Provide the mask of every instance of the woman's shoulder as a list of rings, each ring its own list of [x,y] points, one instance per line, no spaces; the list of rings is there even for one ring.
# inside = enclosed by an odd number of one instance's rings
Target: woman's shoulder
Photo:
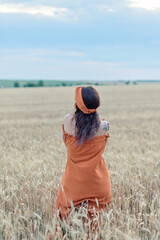
[[[75,115],[68,113],[70,114],[66,114],[64,117],[64,121],[68,119],[70,119]]]
[[[109,122],[105,120],[100,120],[100,125],[96,135],[104,135],[108,132],[109,128]]]
[[[74,115],[72,114],[66,114],[64,117],[64,128],[65,132],[71,134],[71,135],[75,135],[74,127],[75,125],[74,119]]]
[[[64,125],[69,125],[73,122],[74,118],[74,115],[72,114],[66,114],[64,117]]]
[[[71,135],[75,135],[75,122],[74,115],[72,114],[66,114],[64,117],[64,128],[65,132],[71,134]],[[99,136],[104,135],[108,132],[109,128],[109,122],[103,119],[104,120],[100,120],[100,125],[98,130],[95,136]]]

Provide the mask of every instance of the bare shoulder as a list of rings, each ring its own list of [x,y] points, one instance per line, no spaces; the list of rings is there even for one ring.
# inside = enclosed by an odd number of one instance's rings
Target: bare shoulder
[[[98,135],[104,135],[108,132],[109,128],[109,122],[105,120],[101,120],[100,124],[99,129],[96,135],[100,136]]]
[[[103,120],[101,121],[102,129],[105,133],[109,130],[109,125],[108,127],[109,123],[109,122],[105,120]]]
[[[68,134],[73,134],[74,133],[73,128],[74,130],[74,115],[72,114],[66,114],[64,117],[64,128],[65,132],[70,133]]]
[[[74,115],[72,114],[66,114],[64,117],[64,128],[65,132],[71,134],[71,135],[75,135],[75,122]],[[105,120],[102,120],[101,119],[99,128],[95,136],[99,136],[104,135],[108,132],[109,128],[109,122]]]
[[[71,121],[73,118],[73,114],[66,114],[64,117],[64,123],[67,122]]]

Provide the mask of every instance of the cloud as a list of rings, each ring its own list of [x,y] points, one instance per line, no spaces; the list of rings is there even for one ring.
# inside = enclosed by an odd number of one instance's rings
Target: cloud
[[[146,10],[153,11],[159,9],[160,9],[160,0],[129,0],[130,3],[129,6],[135,8],[142,8]]]
[[[49,61],[45,61],[41,59],[35,59],[32,61],[29,59],[24,58],[26,57],[20,58],[15,56],[15,58],[5,60],[0,58],[0,66],[1,70],[0,77],[2,79],[38,79],[57,80],[55,79],[64,80],[97,80],[95,81],[102,80],[117,80],[124,79],[122,80],[149,79],[153,79],[158,80],[160,75],[160,68],[128,68],[123,65],[123,68],[121,63],[115,63],[117,65],[113,66],[114,63],[105,62],[92,62],[80,61],[57,59],[53,59]]]
[[[76,59],[80,57],[86,56],[86,53],[78,51],[66,50],[64,50],[56,48],[50,48],[46,49],[36,48],[38,49],[32,48],[34,49],[0,49],[0,59],[3,58],[3,60],[7,61],[8,60],[13,60],[14,58],[19,59],[24,59],[36,62],[39,61],[48,61],[50,62],[56,59],[56,58],[69,59]]]
[[[17,4],[0,4],[0,13],[14,14],[16,13],[23,14],[38,15],[42,15],[48,17],[54,18],[59,20],[64,18],[69,17],[73,15],[72,11],[66,8],[60,8],[51,6],[43,5],[36,6],[28,5],[24,3],[21,3]]]
[[[154,44],[160,44],[160,40],[152,40],[151,43]]]
[[[124,62],[105,61],[96,61],[83,59],[83,56],[75,61],[74,56],[69,57],[70,52],[81,53],[80,51],[76,51],[56,49],[4,49],[0,50],[0,79],[48,79],[77,80],[81,79],[86,80],[115,80],[122,79],[126,80],[145,79],[159,79],[160,73],[160,69],[154,65],[153,68],[151,67],[139,65],[139,63],[134,67],[132,63],[128,65],[128,61]],[[88,54],[84,52],[85,56]]]
[[[99,11],[104,13],[109,12],[115,12],[115,9],[112,8],[106,5],[101,5],[103,4],[97,6],[97,7]]]
[[[119,65],[121,63],[112,62],[108,62],[94,61],[87,61],[84,63],[88,66],[93,67],[99,67],[103,68],[108,67],[114,67]]]
[[[70,54],[68,55],[73,56],[84,56],[86,54],[82,52],[75,52],[73,51],[68,53]]]

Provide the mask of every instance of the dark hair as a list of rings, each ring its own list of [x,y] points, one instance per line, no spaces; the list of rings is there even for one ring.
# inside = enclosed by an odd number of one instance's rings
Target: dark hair
[[[100,125],[99,114],[96,112],[90,114],[86,114],[80,110],[76,104],[75,103],[75,107],[76,109],[74,113],[75,123],[75,131],[76,143],[79,145],[81,145],[85,142],[83,141],[87,141],[93,138],[96,134]],[[99,107],[100,105],[100,98],[98,93],[96,89],[90,86],[86,87],[82,87],[82,95],[83,101],[85,105],[88,109],[95,109]]]

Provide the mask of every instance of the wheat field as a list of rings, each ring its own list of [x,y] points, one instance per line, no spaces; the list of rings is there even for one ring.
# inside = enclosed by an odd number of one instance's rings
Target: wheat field
[[[107,211],[102,213],[99,228],[93,233],[90,227],[90,221],[83,225],[83,220],[87,215],[85,208],[76,213],[72,208],[71,224],[57,220],[54,214],[54,206],[60,185],[61,178],[65,169],[67,154],[66,148],[62,138],[62,126],[64,115],[74,111],[74,93],[75,87],[57,87],[0,89],[0,239],[6,240],[33,239],[105,239],[110,240],[133,239],[156,240],[160,239],[160,196],[159,192],[160,186],[159,180],[160,176],[160,84],[148,84],[105,86],[96,86],[100,96],[101,102],[98,112],[101,119],[105,119],[110,122],[110,135],[104,153],[104,158],[110,174],[112,190],[112,199]],[[99,216],[95,213],[95,220],[98,224]],[[62,234],[61,228],[66,231]]]

